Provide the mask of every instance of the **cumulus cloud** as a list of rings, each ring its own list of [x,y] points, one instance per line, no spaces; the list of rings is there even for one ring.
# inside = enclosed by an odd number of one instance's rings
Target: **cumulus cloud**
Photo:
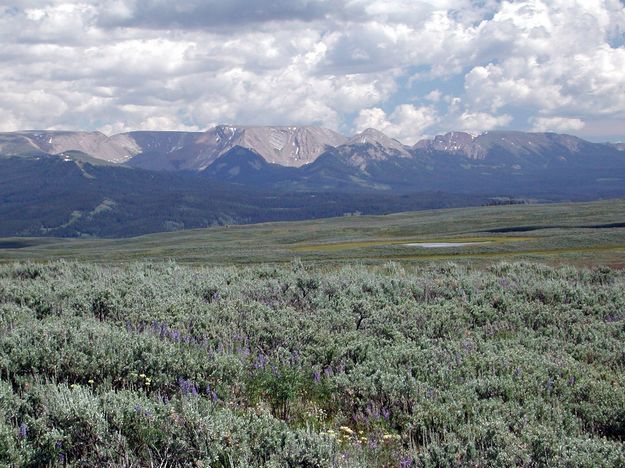
[[[465,76],[465,87],[468,100],[473,109],[494,112],[505,106],[534,109],[546,114],[611,115],[619,119],[625,118],[625,47],[611,47],[609,39],[625,28],[625,9],[620,1],[609,0],[593,2],[563,0],[545,1],[536,0],[532,2],[505,2],[499,12],[490,20],[481,25],[476,39],[478,54],[487,63],[474,66]]]
[[[483,112],[473,112],[465,111],[456,119],[456,128],[459,130],[472,133],[477,133],[481,131],[491,130],[506,126],[511,122],[512,118],[509,114],[495,115]]]
[[[133,0],[129,1],[107,0],[99,11],[98,21],[105,26],[143,27],[168,29],[173,28],[201,28],[210,27],[224,29],[273,21],[311,21],[324,18],[340,7],[341,2],[334,0],[224,0],[182,1],[174,2],[166,0]]]
[[[0,130],[30,128],[100,129],[109,132],[137,129],[202,129],[217,123],[258,124],[319,124],[348,133],[367,124],[409,143],[421,135],[456,130],[479,131],[503,127],[581,132],[588,136],[608,134],[606,129],[625,128],[625,5],[619,0],[516,0],[252,0],[167,2],[163,0],[17,0],[0,8]]]
[[[407,145],[412,145],[418,141],[423,137],[423,132],[437,122],[439,118],[435,109],[427,106],[419,107],[408,104],[404,104],[396,107],[393,112],[389,115],[380,108],[372,108],[364,109],[360,112],[355,120],[355,130],[359,132],[369,128],[375,128]]]
[[[442,92],[440,90],[436,89],[434,90],[433,90],[427,94],[424,97],[427,101],[436,102],[440,101],[443,96]]]
[[[584,128],[585,124],[582,120],[577,118],[555,117],[536,117],[529,120],[532,124],[531,131],[538,132],[559,132],[561,133],[578,131]]]

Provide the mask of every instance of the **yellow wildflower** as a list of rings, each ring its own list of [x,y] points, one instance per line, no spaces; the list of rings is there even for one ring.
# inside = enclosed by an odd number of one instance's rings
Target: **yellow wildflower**
[[[92,385],[94,384],[94,380],[93,379],[89,379],[88,382],[91,386]]]
[[[346,433],[347,434],[351,435],[355,432],[352,429],[346,426],[342,426],[341,425],[340,430]]]

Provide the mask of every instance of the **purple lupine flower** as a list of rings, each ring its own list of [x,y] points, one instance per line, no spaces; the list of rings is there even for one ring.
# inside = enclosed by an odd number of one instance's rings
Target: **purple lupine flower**
[[[58,455],[58,457],[59,463],[63,464],[65,463],[65,459],[66,457],[64,453],[60,452]],[[63,447],[63,443],[60,440],[55,443],[55,448],[57,451],[61,451]]]
[[[253,366],[257,369],[263,368],[264,369],[267,363],[267,359],[265,355],[261,353],[259,353],[256,360]]]
[[[212,301],[217,301],[219,300],[221,296],[220,296],[219,292],[214,292],[211,297]]]
[[[205,391],[205,394],[210,396],[212,394],[212,390],[210,384],[207,384]]]
[[[27,438],[28,432],[28,425],[27,427],[26,423],[22,422],[19,427],[19,434],[20,438],[24,439]]]
[[[190,380],[185,379],[180,377],[178,381],[181,392],[184,396],[188,396],[190,394],[194,396],[198,396],[198,390],[195,384]]]
[[[462,357],[460,353],[456,352],[454,355],[455,360],[456,364],[456,365],[460,365],[462,362]]]
[[[140,413],[142,412],[142,408],[141,405],[137,404],[136,405],[135,403],[134,408],[135,413]]]
[[[326,377],[332,377],[334,374],[333,370],[331,366],[327,366],[324,370],[324,375],[325,373]]]
[[[407,456],[401,459],[399,465],[400,468],[411,468],[413,463],[412,458]]]
[[[321,378],[321,374],[320,371],[317,370],[313,372],[313,381],[318,382],[320,382]]]
[[[370,438],[368,442],[368,447],[372,450],[373,450],[377,449],[378,445],[378,440],[374,438]]]
[[[191,382],[183,378],[179,378],[178,382],[179,384],[180,389],[183,395],[188,395],[190,391],[190,388]]]
[[[385,407],[384,406],[381,410],[382,417],[386,420],[389,420],[391,413],[391,411]]]
[[[369,416],[375,419],[379,419],[380,415],[380,412],[377,406],[372,404],[373,403],[369,403],[366,408],[366,411]]]
[[[171,331],[170,334],[171,339],[175,342],[179,342],[180,340],[180,332],[176,329],[175,329]]]
[[[212,400],[213,402],[217,402],[218,398],[218,394],[214,391],[212,391],[212,396],[211,394]]]

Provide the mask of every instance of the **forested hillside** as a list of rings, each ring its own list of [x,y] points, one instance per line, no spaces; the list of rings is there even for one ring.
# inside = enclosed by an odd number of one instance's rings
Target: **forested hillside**
[[[35,158],[0,158],[0,236],[111,237],[126,237],[159,232],[224,225],[332,217],[355,212],[378,214],[400,211],[478,205],[489,202],[487,196],[431,192],[407,194],[385,193],[349,193],[334,191],[298,192],[251,188],[191,174],[158,172],[105,165],[94,165],[71,159],[64,160],[53,156],[39,156]]]

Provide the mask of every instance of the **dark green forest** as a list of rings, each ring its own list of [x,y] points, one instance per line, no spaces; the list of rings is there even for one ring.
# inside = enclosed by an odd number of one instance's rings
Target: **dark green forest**
[[[625,272],[606,268],[549,267],[531,263],[501,263],[481,268],[445,263],[427,266],[399,265],[319,267],[296,261],[281,267],[263,266],[191,268],[171,262],[106,266],[67,262],[6,264],[0,268],[0,464],[27,466],[57,465],[96,466],[108,465],[237,467],[241,466],[308,467],[345,466],[623,466],[625,462]]]
[[[488,196],[445,193],[436,190],[417,193],[383,193],[371,192],[351,193],[321,188],[311,191],[283,190],[249,187],[208,178],[201,175],[185,173],[166,173],[64,160],[54,156],[41,155],[37,158],[0,158],[0,236],[105,237],[109,238],[137,236],[143,234],[224,225],[332,217],[357,212],[372,214],[382,214],[391,212],[478,205],[491,202]]]

